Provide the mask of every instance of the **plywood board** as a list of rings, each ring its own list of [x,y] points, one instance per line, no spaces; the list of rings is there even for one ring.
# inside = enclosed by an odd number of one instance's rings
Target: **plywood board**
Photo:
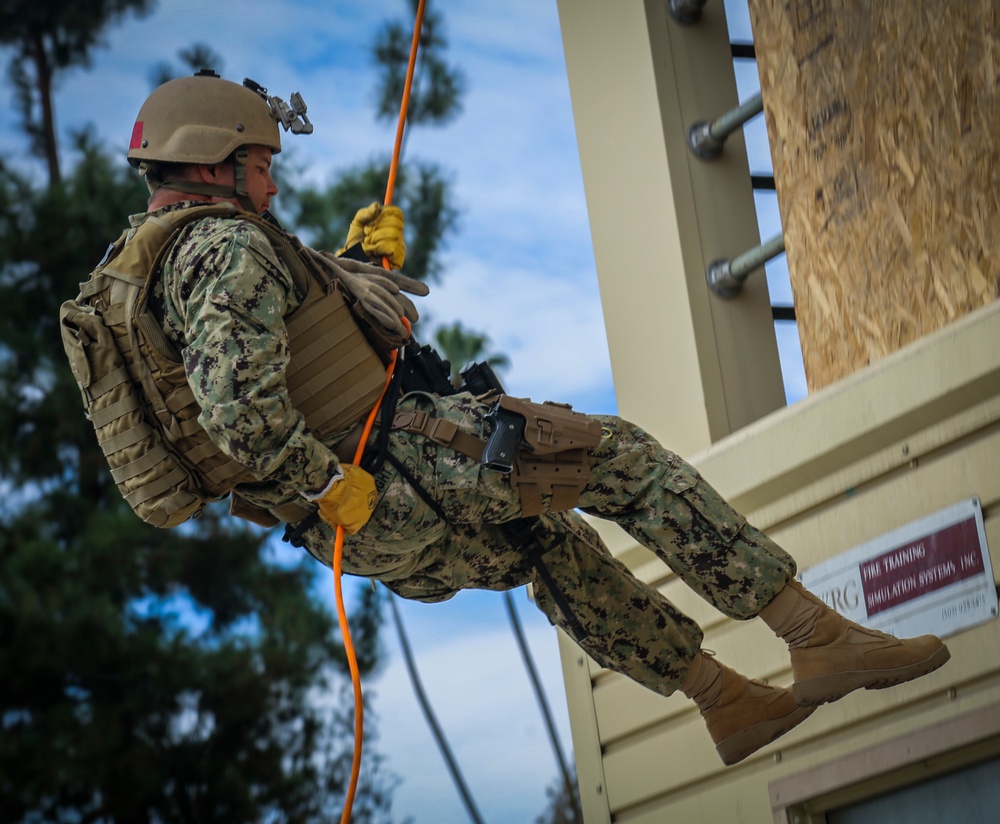
[[[995,137],[1000,126],[1000,5],[994,0],[749,0],[779,202],[807,380],[811,390],[828,385],[1000,296],[1000,145]]]

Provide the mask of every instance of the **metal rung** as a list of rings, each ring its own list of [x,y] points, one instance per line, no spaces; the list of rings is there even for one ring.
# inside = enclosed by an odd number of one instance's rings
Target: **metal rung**
[[[688,146],[696,156],[703,160],[713,160],[721,155],[725,141],[728,136],[763,111],[762,96],[758,93],[738,107],[725,113],[711,122],[700,121],[690,127],[687,137]]]
[[[702,8],[705,4],[706,0],[667,0],[667,11],[678,24],[686,26],[696,24],[700,19]]]
[[[750,273],[785,251],[784,234],[778,234],[766,242],[747,251],[731,259],[720,259],[711,263],[706,270],[706,279],[711,290],[717,295],[723,298],[734,298],[740,294],[744,282]]]

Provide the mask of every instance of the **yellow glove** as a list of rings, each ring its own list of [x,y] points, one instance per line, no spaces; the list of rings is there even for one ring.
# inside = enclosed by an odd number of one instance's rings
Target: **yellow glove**
[[[359,531],[368,521],[374,509],[377,499],[377,492],[374,479],[368,472],[356,465],[341,464],[342,477],[336,478],[317,501],[320,515],[324,521],[334,527],[342,526],[347,534],[352,535]]]
[[[387,258],[391,269],[401,270],[405,261],[404,219],[401,209],[395,206],[383,206],[376,201],[367,207],[359,210],[356,214],[350,226],[345,246],[337,252],[338,256],[357,243],[361,243],[363,252],[371,259],[380,261],[382,257]]]

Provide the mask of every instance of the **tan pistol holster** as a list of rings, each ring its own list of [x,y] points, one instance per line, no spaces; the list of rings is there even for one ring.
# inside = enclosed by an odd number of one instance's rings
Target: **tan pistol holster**
[[[518,452],[511,475],[511,483],[519,492],[523,517],[539,516],[544,511],[543,496],[551,496],[547,511],[556,512],[575,508],[592,472],[588,451],[600,442],[602,429],[600,422],[582,413],[576,412],[568,405],[546,401],[540,404],[502,394],[498,400],[502,407],[525,418],[524,440]],[[397,411],[391,428],[417,434],[480,461],[486,441],[461,430],[454,423],[421,411]]]
[[[589,480],[592,469],[587,451],[600,442],[602,429],[600,422],[582,413],[573,411],[570,405],[546,401],[540,404],[502,394],[499,400],[500,406],[525,418],[524,447],[518,453],[511,479],[511,484],[519,490],[523,516],[534,516],[543,513],[543,496],[552,495],[547,511],[556,512],[574,508]]]

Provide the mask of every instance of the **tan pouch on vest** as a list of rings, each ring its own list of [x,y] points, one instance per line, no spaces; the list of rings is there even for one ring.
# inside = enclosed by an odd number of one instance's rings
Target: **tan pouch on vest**
[[[353,316],[337,284],[333,282],[324,287],[313,280],[306,300],[286,321],[290,344],[291,358],[286,374],[286,381],[292,403],[303,415],[312,432],[321,440],[338,434],[367,415],[379,399],[386,382],[386,370]]]
[[[162,433],[147,422],[143,407],[110,330],[92,308],[74,301],[65,301],[60,310],[61,334],[68,360],[81,392],[87,415],[95,429],[99,444],[108,460],[114,480],[125,500],[144,521],[158,527],[169,527],[182,523],[199,512],[206,500],[196,480],[171,451],[165,448]]]

